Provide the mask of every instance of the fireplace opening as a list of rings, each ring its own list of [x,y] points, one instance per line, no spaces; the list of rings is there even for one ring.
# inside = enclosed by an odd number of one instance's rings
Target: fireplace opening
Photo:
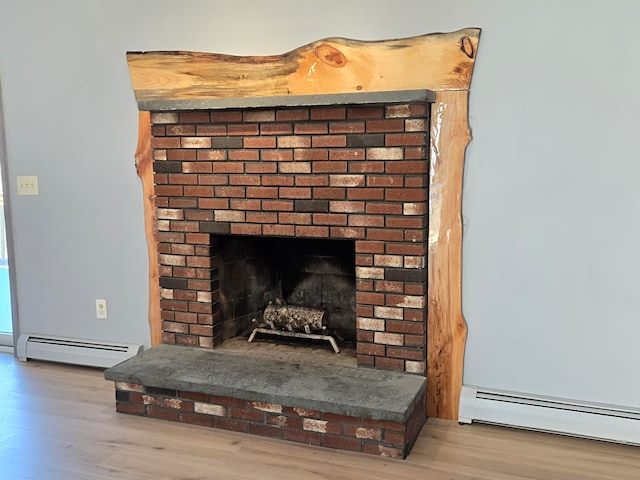
[[[356,343],[356,317],[355,242],[348,240],[312,239],[216,235],[213,239],[213,255],[217,266],[223,341],[239,336],[248,336],[256,324],[263,323],[263,314],[267,306],[285,302],[289,305],[318,309],[326,312],[324,323],[328,333],[334,335],[345,345]]]

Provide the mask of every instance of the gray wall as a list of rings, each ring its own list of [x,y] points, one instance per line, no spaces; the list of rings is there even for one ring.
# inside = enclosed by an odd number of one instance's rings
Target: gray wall
[[[431,1],[180,1],[23,1],[0,0],[0,71],[4,101],[19,310],[20,330],[91,338],[148,343],[146,249],[144,237],[141,187],[132,165],[137,133],[137,113],[124,55],[127,50],[185,49],[245,55],[278,54],[323,37],[341,36],[359,39],[384,39],[477,26],[483,29],[471,94],[470,120],[474,138],[468,150],[464,191],[464,241],[463,308],[469,330],[464,382],[481,386],[639,407],[640,383],[636,379],[640,361],[638,312],[640,256],[640,194],[636,184],[640,169],[636,148],[640,61],[634,49],[640,5],[633,1],[590,2],[576,1],[453,0]],[[40,197],[16,197],[15,175],[39,175]],[[109,299],[109,320],[95,320],[94,298]]]

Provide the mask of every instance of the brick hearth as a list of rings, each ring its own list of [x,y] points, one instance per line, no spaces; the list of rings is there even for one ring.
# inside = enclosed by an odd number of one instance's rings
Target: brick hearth
[[[425,422],[425,380],[420,376],[368,369],[330,365],[304,365],[196,348],[162,345],[143,352],[106,372],[105,377],[116,382],[116,407],[118,412],[229,430],[308,444],[401,458],[408,454]]]

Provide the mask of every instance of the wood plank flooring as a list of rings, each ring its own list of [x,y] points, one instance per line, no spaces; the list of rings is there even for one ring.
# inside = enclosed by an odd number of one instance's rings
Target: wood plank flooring
[[[454,422],[430,419],[421,434],[412,452],[406,460],[393,460],[279,441],[230,432],[114,413],[114,385],[104,380],[102,370],[31,361],[23,364],[8,354],[0,354],[0,479],[74,480],[79,479],[193,480],[216,479],[243,480],[283,480],[306,479],[358,480],[525,479],[636,480],[640,478],[640,448],[476,424],[461,426]]]

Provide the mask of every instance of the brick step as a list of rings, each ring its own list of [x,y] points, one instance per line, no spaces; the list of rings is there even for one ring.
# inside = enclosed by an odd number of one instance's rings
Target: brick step
[[[249,356],[198,348],[170,345],[161,345],[147,350],[105,371],[105,378],[116,383],[116,410],[120,412],[207,426],[339,449],[350,450],[398,458],[406,458],[426,420],[425,394],[426,379],[418,375],[361,368],[301,364],[277,360],[269,361]]]

